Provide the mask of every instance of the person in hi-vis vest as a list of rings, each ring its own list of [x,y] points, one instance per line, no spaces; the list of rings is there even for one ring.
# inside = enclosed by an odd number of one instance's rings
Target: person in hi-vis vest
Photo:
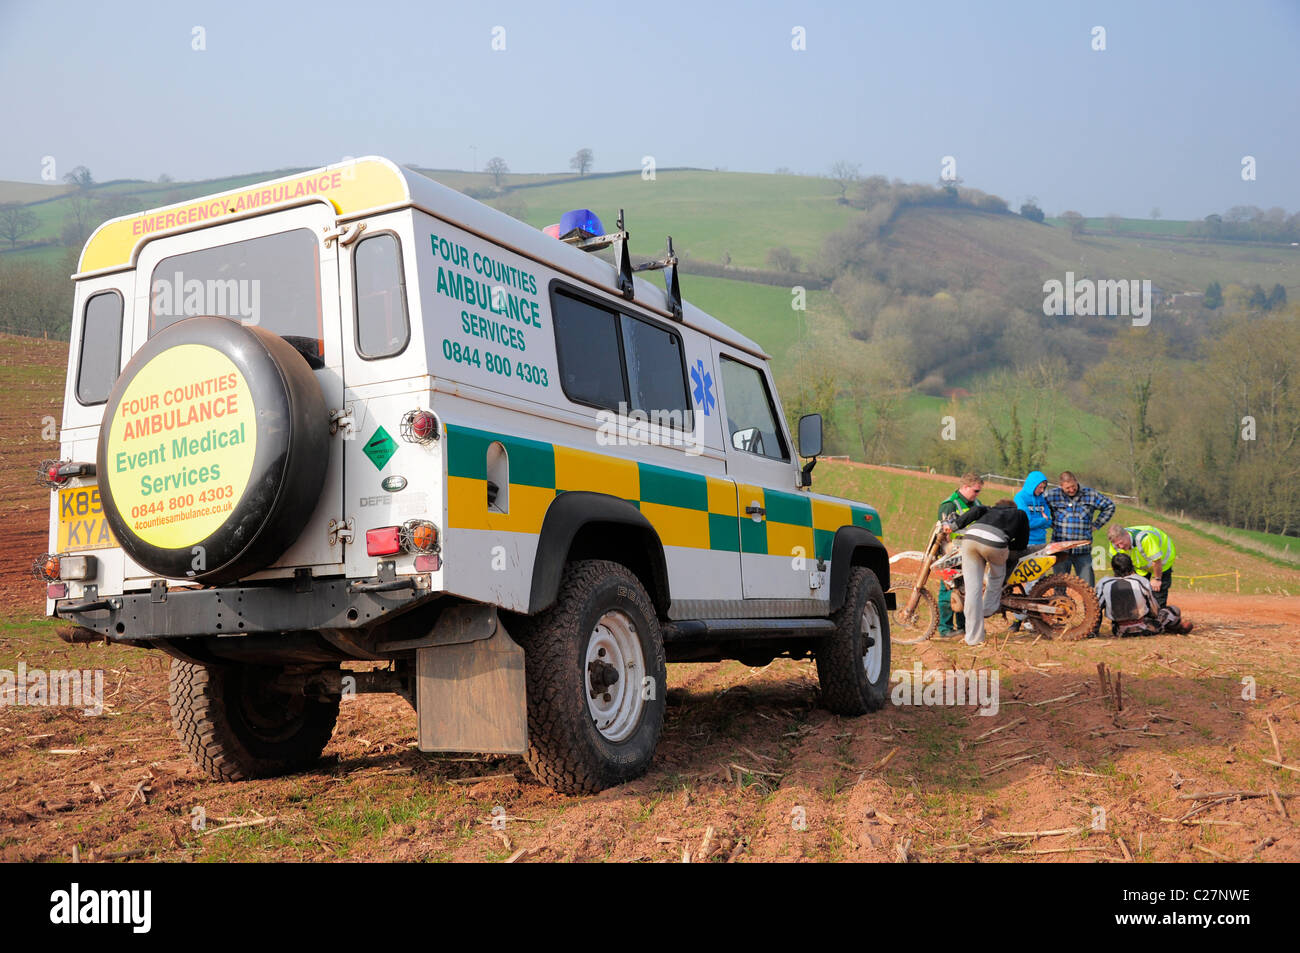
[[[1167,604],[1169,590],[1172,584],[1176,549],[1172,540],[1166,533],[1153,526],[1141,526],[1129,527],[1111,526],[1107,531],[1110,557],[1122,552],[1129,556],[1136,572],[1148,578],[1152,591],[1161,607]]]
[[[963,474],[958,488],[938,506],[938,521],[955,524],[955,520],[975,505],[979,505],[978,495],[983,486],[983,479],[974,471]],[[953,612],[951,606],[951,590],[940,583],[938,601],[939,609],[938,638],[948,637],[965,631],[965,614]]]

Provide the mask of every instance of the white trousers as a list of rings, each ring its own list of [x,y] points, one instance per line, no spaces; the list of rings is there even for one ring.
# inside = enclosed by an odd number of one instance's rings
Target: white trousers
[[[965,642],[969,645],[982,644],[985,640],[985,618],[999,611],[1001,592],[1006,574],[1007,548],[992,545],[969,536],[962,539],[962,568],[965,585]]]

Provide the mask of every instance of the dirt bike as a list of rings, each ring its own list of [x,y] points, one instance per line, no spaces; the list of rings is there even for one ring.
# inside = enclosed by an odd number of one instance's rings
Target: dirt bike
[[[1023,614],[1027,624],[1033,631],[1066,641],[1080,640],[1094,634],[1101,620],[1101,609],[1093,588],[1077,576],[1051,572],[1058,553],[1092,545],[1087,539],[1043,544],[1026,550],[1007,571],[1001,598],[1000,612]],[[892,588],[898,608],[891,614],[891,641],[901,644],[914,644],[929,638],[936,631],[938,619],[937,599],[926,586],[931,575],[937,576],[941,584],[951,591],[951,604],[954,613],[961,612],[965,601],[965,585],[962,572],[960,548],[941,554],[945,534],[942,523],[937,523],[922,555],[921,566],[911,585],[901,584]]]

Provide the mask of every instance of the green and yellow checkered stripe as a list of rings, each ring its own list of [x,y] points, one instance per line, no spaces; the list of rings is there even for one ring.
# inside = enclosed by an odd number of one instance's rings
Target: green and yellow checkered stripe
[[[869,507],[813,499],[805,495],[740,484],[740,499],[745,507],[755,501],[766,510],[765,522],[738,517],[737,491],[731,480],[457,425],[447,425],[448,528],[537,534],[555,494],[567,491],[597,491],[624,499],[641,509],[665,545],[721,551],[788,556],[798,552],[829,560],[835,530],[844,525],[858,525],[880,535],[880,517]],[[494,441],[506,447],[510,476],[508,513],[491,512],[487,506],[487,450]]]

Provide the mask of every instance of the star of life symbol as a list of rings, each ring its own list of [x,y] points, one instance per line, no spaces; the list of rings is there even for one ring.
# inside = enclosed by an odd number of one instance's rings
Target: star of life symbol
[[[690,369],[690,375],[694,386],[693,393],[694,399],[701,408],[705,416],[710,416],[712,408],[716,403],[716,398],[713,393],[713,379],[710,373],[706,371],[703,360],[697,360],[696,365]]]

